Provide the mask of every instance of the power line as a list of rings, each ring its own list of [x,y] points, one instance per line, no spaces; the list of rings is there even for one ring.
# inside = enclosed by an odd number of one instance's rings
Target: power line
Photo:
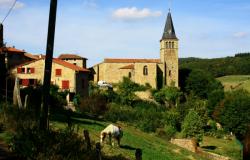
[[[6,19],[9,15],[15,6],[17,1],[18,0],[15,0],[13,4],[7,13],[2,22],[2,25]]]

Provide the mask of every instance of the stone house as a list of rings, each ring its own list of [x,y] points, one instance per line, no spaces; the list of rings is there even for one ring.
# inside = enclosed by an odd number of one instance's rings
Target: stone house
[[[160,89],[164,86],[173,86],[178,87],[178,81],[179,77],[178,72],[178,39],[176,36],[171,14],[169,11],[167,18],[165,26],[163,35],[160,41],[160,59],[111,59],[107,58],[102,62],[94,66],[90,69],[92,73],[92,78],[94,82],[99,82],[97,81],[103,80],[109,83],[116,83],[122,80],[123,77],[128,77],[135,82],[144,85],[147,83],[151,85],[154,88]]]
[[[70,92],[69,97],[69,101],[73,101],[72,100],[75,94],[79,94],[81,97],[89,95],[88,94],[88,78],[89,70],[86,69],[64,61],[60,59],[54,58],[52,64],[51,83],[59,86],[60,91],[67,90]],[[45,58],[39,58],[41,59],[34,60],[20,65],[12,69],[11,72],[14,76],[19,78],[21,87],[34,86],[38,84],[38,83],[43,84]]]
[[[58,58],[62,60],[75,65],[83,68],[86,68],[86,64],[87,58],[85,58],[75,54],[61,54]]]

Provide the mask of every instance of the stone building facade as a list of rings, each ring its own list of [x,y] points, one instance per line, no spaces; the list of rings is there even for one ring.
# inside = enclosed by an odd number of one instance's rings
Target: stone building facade
[[[83,68],[87,68],[86,67],[87,58],[85,58],[75,54],[61,54],[58,58],[62,60],[75,65]]]
[[[164,86],[173,86],[178,87],[178,39],[176,36],[171,14],[169,11],[167,18],[165,26],[163,35],[160,41],[160,59],[104,59],[103,62],[96,65],[91,68],[92,73],[94,82],[99,82],[97,81],[103,80],[109,83],[116,83],[122,80],[123,77],[128,77],[135,82],[144,85],[147,83],[151,85],[154,88],[160,89]]]
[[[79,94],[81,96],[87,96],[88,94],[88,79],[89,71],[85,68],[79,67],[70,63],[64,61],[59,59],[54,58],[52,63],[51,84],[55,84],[55,85],[59,86],[60,90],[66,90],[70,91],[69,98],[71,101],[75,94]],[[19,78],[20,80],[20,84],[22,87],[33,86],[37,85],[39,82],[39,84],[43,84],[44,71],[45,58],[40,58],[40,59],[28,62],[20,65],[11,70],[11,72],[14,76]]]

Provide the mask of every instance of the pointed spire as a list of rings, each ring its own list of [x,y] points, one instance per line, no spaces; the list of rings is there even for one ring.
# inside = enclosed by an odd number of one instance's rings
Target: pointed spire
[[[164,39],[178,39],[176,36],[174,27],[171,14],[170,9],[169,10],[169,14],[168,12],[167,20],[165,26],[164,32],[162,37],[162,41]]]

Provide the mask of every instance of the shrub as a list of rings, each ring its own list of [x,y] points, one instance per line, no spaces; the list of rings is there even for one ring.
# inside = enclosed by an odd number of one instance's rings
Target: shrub
[[[170,126],[176,128],[174,129],[180,131],[181,129],[181,119],[179,111],[178,113],[175,109],[171,109],[173,110],[170,110],[164,113],[163,116],[164,123],[166,126]]]
[[[179,101],[180,97],[182,96],[182,92],[180,92],[178,88],[174,87],[165,87],[158,91],[153,91],[152,94],[155,100],[161,104],[165,104],[171,107],[174,106],[176,106]]]
[[[157,111],[153,109],[148,109],[150,110],[141,110],[141,112],[137,112],[138,116],[137,114],[138,119],[137,126],[141,129],[146,132],[155,132],[157,128],[160,128],[164,126],[163,120],[161,119],[163,119],[162,112],[157,112]]]
[[[192,110],[190,110],[187,116],[186,116],[182,125],[182,135],[186,138],[191,138],[195,137],[198,141],[202,141],[202,139],[204,131],[204,127],[205,125],[202,119],[196,111]]]
[[[94,95],[87,98],[82,99],[79,106],[79,110],[82,112],[87,112],[97,116],[98,115],[102,115],[108,110],[107,105],[106,99],[103,95],[97,94],[99,95]]]
[[[42,132],[35,127],[29,127],[20,129],[16,132],[11,140],[11,144],[10,147],[14,153],[18,154],[21,158],[32,159],[69,159],[90,159],[94,158],[92,152],[88,151],[85,144],[86,144],[82,137],[75,133],[73,128],[66,128],[65,130],[57,131],[50,130],[48,131]]]
[[[177,132],[175,128],[171,126],[166,126],[163,128],[159,128],[156,130],[156,134],[161,137],[166,139],[169,140],[175,136],[176,132]]]
[[[119,102],[122,104],[130,105],[132,104],[135,99],[136,101],[137,96],[135,94],[136,91],[144,91],[148,88],[144,87],[146,86],[140,85],[130,80],[129,78],[125,77],[124,77],[122,82],[118,83],[117,86],[117,93],[119,97]]]
[[[132,122],[136,121],[138,117],[136,115],[135,111],[132,107],[128,106],[123,106],[113,103],[112,103],[108,105],[108,110],[105,114],[104,117],[106,120],[114,122],[119,121]]]

